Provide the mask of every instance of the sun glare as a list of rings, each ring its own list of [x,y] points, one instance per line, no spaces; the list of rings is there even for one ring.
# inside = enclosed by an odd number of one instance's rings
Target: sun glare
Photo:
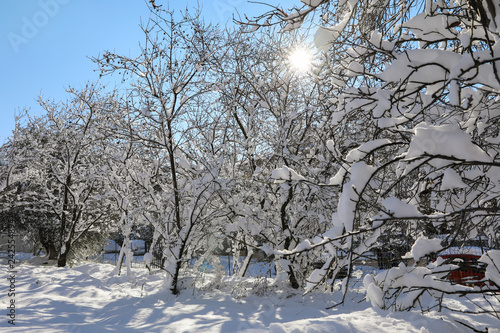
[[[312,64],[312,54],[307,50],[303,48],[296,48],[295,50],[291,52],[288,59],[291,67],[294,71],[299,72],[305,72],[309,70],[311,68]]]

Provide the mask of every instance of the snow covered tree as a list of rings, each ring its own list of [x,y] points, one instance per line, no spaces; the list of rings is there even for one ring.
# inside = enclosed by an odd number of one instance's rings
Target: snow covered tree
[[[2,191],[2,199],[1,204],[3,213],[16,213],[21,223],[27,223],[26,227],[38,236],[38,240],[44,245],[50,257],[56,258],[60,267],[65,266],[73,247],[90,232],[98,230],[104,233],[113,221],[112,214],[109,209],[110,205],[104,194],[101,173],[100,150],[103,138],[99,133],[97,124],[101,110],[108,107],[113,103],[113,99],[100,94],[95,86],[89,85],[81,90],[68,89],[72,97],[66,102],[56,103],[40,99],[40,105],[47,113],[40,117],[26,116],[24,124],[18,123],[9,148],[13,152],[7,162],[9,169],[9,183]]]
[[[119,220],[115,227],[115,231],[124,237],[116,267],[113,273],[120,275],[123,262],[125,261],[127,270],[127,276],[132,277],[131,264],[134,255],[130,246],[130,242],[133,228],[141,224],[143,212],[141,203],[141,199],[146,193],[137,180],[137,177],[142,177],[147,161],[139,146],[127,140],[121,140],[110,134],[108,122],[100,127],[101,132],[113,139],[111,144],[107,145],[103,151],[104,162],[102,166],[105,190],[116,211],[116,215],[119,216]],[[109,119],[109,115],[116,113],[116,109],[108,110],[105,119]]]
[[[330,112],[325,108],[322,99],[329,84],[319,85],[312,75],[294,70],[289,62],[290,55],[296,49],[300,49],[300,36],[281,35],[271,31],[254,35],[229,32],[226,55],[217,66],[221,76],[218,88],[220,95],[219,102],[224,109],[227,126],[225,137],[226,171],[227,177],[233,179],[223,200],[231,212],[227,217],[229,222],[222,230],[234,241],[233,249],[236,258],[241,247],[246,248],[246,258],[239,270],[238,275],[244,275],[255,248],[265,247],[270,256],[277,250],[289,251],[302,241],[326,230],[332,194],[331,188],[315,185],[330,178],[334,170],[324,156],[330,153],[317,134],[323,130],[324,121]],[[289,260],[276,255],[274,259],[279,272],[279,279],[287,279],[294,288],[301,287],[314,259],[313,252]],[[303,182],[305,175],[317,183]]]
[[[445,233],[451,244],[462,244],[479,236],[486,237],[491,247],[498,242],[499,156],[499,102],[498,43],[500,39],[498,3],[487,1],[381,1],[375,0],[347,1],[319,1],[303,1],[303,7],[287,13],[275,10],[249,23],[255,27],[284,23],[283,31],[296,29],[314,13],[321,14],[321,25],[313,36],[316,47],[333,59],[319,76],[332,81],[338,88],[331,98],[331,107],[335,110],[330,124],[336,129],[328,147],[342,162],[337,174],[327,184],[339,188],[339,197],[330,230],[308,245],[308,249],[329,245],[331,260],[337,262],[333,271],[344,265],[352,266],[353,260],[380,245],[381,233],[395,239],[404,234],[410,244]],[[420,277],[435,281],[405,285],[413,296],[405,298],[405,304],[415,305],[423,290],[429,291],[466,293],[475,291],[451,284],[430,269]],[[482,291],[487,298],[489,289],[498,290],[497,278],[500,273],[495,251],[485,252],[483,260],[489,262],[489,283]],[[383,304],[382,296],[390,284],[387,279],[383,281],[367,281],[368,297],[377,305]],[[328,274],[325,266],[309,278],[308,290],[325,281]],[[406,258],[418,259],[443,249],[438,246],[422,247],[427,250],[420,254],[418,245]],[[419,268],[402,263],[405,277]],[[348,250],[346,259],[337,260],[336,249]]]
[[[192,125],[193,113],[204,113],[208,96],[212,93],[213,79],[210,75],[210,59],[219,51],[219,32],[215,27],[204,24],[199,18],[199,12],[191,14],[188,10],[178,13],[157,8],[143,28],[145,40],[141,47],[141,53],[134,58],[106,52],[94,61],[100,66],[102,75],[123,74],[123,80],[132,87],[125,92],[120,108],[109,114],[108,132],[115,138],[140,146],[141,155],[136,157],[144,159],[143,169],[134,171],[133,180],[145,192],[140,202],[143,218],[155,228],[155,243],[162,243],[164,267],[168,274],[167,286],[176,295],[179,291],[179,277],[182,266],[191,256],[198,234],[207,232],[206,223],[224,212],[219,209],[212,209],[210,203],[219,188],[217,168],[201,164],[201,160],[192,160],[187,153],[189,146],[201,147],[205,138],[189,133],[208,134],[205,129]]]
[[[29,149],[30,144],[22,141],[21,136],[21,132],[26,131],[26,128],[20,129],[18,126],[13,135],[6,144],[2,146],[1,150],[3,154],[1,175],[3,179],[0,195],[0,219],[2,222],[1,230],[5,231],[9,226],[18,233],[23,235],[23,238],[28,242],[34,244],[40,243],[48,255],[48,258],[53,260],[57,259],[56,245],[56,240],[53,236],[57,228],[54,222],[55,216],[50,211],[49,207],[45,206],[42,194],[45,191],[40,180],[46,174],[37,172],[24,165],[25,161],[22,155],[22,151]],[[18,202],[22,199],[22,203]]]

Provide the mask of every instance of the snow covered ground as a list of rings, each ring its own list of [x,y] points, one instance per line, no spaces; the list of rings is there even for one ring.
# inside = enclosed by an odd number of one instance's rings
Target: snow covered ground
[[[213,275],[199,273],[183,280],[187,288],[177,297],[168,294],[163,287],[163,277],[161,273],[151,275],[144,269],[134,268],[134,277],[130,279],[125,276],[110,276],[113,266],[108,264],[90,263],[71,268],[61,268],[23,263],[15,267],[15,325],[9,325],[6,306],[12,297],[8,297],[8,279],[3,278],[1,302],[3,308],[0,325],[0,332],[106,332],[110,331],[131,332],[319,332],[472,332],[455,320],[459,320],[480,329],[490,328],[490,332],[500,332],[499,321],[487,315],[473,315],[445,312],[434,312],[422,314],[418,311],[404,312],[392,312],[372,308],[363,298],[363,294],[354,290],[348,294],[346,305],[327,310],[328,306],[333,305],[341,299],[340,291],[332,294],[314,293],[303,296],[294,291],[268,283],[271,279],[226,277],[215,280]],[[458,304],[464,301],[458,297],[449,301],[471,311],[470,304]],[[0,267],[5,277],[10,269],[3,263]]]

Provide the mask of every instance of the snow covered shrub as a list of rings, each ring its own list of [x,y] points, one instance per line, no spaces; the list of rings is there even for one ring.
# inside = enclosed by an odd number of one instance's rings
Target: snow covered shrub
[[[205,283],[203,287],[204,290],[210,290],[217,289],[221,288],[224,282],[223,281],[224,276],[226,276],[226,268],[222,264],[219,256],[211,254],[209,250],[205,254],[194,260],[196,260],[193,265],[193,274],[198,275],[202,275],[204,280],[208,280],[208,283]]]
[[[484,301],[484,305],[478,306],[477,299],[474,303],[476,307],[475,313],[488,313],[497,318],[499,318],[500,290],[497,278],[500,272],[498,268],[498,250],[486,252],[481,261],[487,263],[486,278],[474,283],[461,284],[452,282],[449,277],[451,271],[459,269],[458,265],[448,264],[440,257],[435,261],[425,266],[412,265],[408,266],[402,263],[397,267],[375,274],[366,275],[363,282],[366,289],[366,299],[375,307],[386,309],[390,308],[399,311],[408,311],[413,308],[418,308],[423,311],[440,310],[444,307],[459,312],[463,310],[445,305],[442,301],[446,295],[472,296],[480,295]]]
[[[270,296],[275,292],[276,292],[277,287],[273,285],[271,281],[265,277],[260,277],[255,279],[251,290],[251,294],[258,295],[256,296],[263,297]]]
[[[78,265],[83,263],[87,260],[94,258],[101,254],[102,254],[105,242],[109,235],[105,231],[101,232],[89,232],[82,236],[78,241],[74,243],[68,256],[68,262],[70,266]]]

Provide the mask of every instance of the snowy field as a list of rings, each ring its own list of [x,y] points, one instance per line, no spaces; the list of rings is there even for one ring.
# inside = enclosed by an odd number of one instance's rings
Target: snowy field
[[[90,263],[71,268],[61,268],[25,263],[17,264],[15,278],[15,325],[9,324],[5,309],[10,299],[7,295],[8,286],[5,277],[2,297],[3,312],[0,332],[216,332],[413,332],[473,332],[456,321],[458,320],[483,330],[488,327],[490,332],[500,332],[497,326],[500,321],[487,315],[470,315],[446,312],[434,312],[422,314],[418,311],[406,312],[392,312],[372,308],[363,298],[359,285],[354,286],[348,295],[346,305],[326,310],[341,299],[341,292],[331,294],[315,293],[304,296],[273,283],[273,279],[224,277],[217,279],[212,274],[196,273],[182,281],[186,287],[177,298],[164,291],[162,273],[150,275],[146,269],[133,268],[134,277],[111,276],[112,264]],[[457,298],[447,301],[466,310],[474,310]],[[9,268],[3,263],[1,269],[6,277]]]

